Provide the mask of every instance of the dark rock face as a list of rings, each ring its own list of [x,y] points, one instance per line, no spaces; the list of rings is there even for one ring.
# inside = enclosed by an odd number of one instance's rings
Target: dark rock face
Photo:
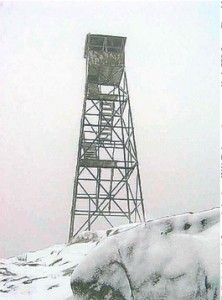
[[[78,281],[74,282],[72,287],[75,292],[75,295],[83,298],[84,299],[100,300],[107,299],[125,300],[126,299],[122,294],[120,291],[116,290],[111,286],[106,284],[101,285],[98,287],[97,281],[96,279],[88,282]]]
[[[120,261],[116,252],[118,253],[118,249],[113,251],[112,257],[109,261],[109,257],[104,254],[101,258],[101,263],[95,270],[92,276],[88,280],[86,277],[83,281],[81,277],[77,277],[72,283],[72,288],[74,295],[82,299],[100,300],[109,299],[124,300],[128,298],[130,287],[126,272]],[[96,263],[96,259],[90,264],[91,266]]]
[[[108,237],[97,246],[74,271],[71,280],[71,286],[75,299],[96,300],[200,300],[208,299],[213,300],[219,299],[219,217],[218,212],[213,211],[197,214],[190,214],[163,219],[146,223],[121,233]]]

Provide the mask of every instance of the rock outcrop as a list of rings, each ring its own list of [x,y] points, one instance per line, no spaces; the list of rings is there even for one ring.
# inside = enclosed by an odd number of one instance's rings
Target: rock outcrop
[[[212,210],[196,214],[189,213],[182,215],[164,218],[157,221],[151,221],[129,228],[121,232],[113,231],[111,235],[99,243],[78,266],[74,271],[71,278],[71,285],[74,296],[74,299],[107,300],[176,300],[209,299],[214,300],[219,299],[219,209]]]

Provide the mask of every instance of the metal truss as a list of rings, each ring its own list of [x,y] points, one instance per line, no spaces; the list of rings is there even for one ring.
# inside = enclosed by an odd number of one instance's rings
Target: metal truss
[[[116,225],[115,220],[121,218],[125,219],[128,223],[145,221],[145,215],[136,145],[125,67],[125,56],[124,50],[126,38],[100,35],[95,35],[87,34],[85,50],[86,66],[86,77],[85,94],[82,114],[76,171],[74,185],[69,236],[69,241],[81,231],[86,230],[91,230],[95,224],[105,220],[112,227]]]

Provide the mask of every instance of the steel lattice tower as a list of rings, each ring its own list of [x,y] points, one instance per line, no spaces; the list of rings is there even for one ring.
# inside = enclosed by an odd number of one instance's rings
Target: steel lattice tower
[[[69,240],[83,230],[90,230],[95,222],[101,219],[106,220],[111,227],[113,227],[115,218],[125,217],[129,222],[145,221],[145,216],[135,138],[125,68],[125,55],[124,51],[126,38],[117,36],[88,34],[86,38],[84,57],[86,60],[86,74],[85,95],[82,113],[78,153],[73,195],[69,236]]]

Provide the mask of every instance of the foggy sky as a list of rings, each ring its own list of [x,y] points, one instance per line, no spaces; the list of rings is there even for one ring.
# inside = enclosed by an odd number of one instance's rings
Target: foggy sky
[[[147,219],[153,219],[169,215],[191,211],[195,212],[219,206],[219,9],[220,3],[212,1],[170,1],[140,2],[136,1],[76,2],[0,2],[0,85],[1,137],[0,158],[1,174],[0,197],[1,212],[0,225],[0,257],[5,257],[67,241],[70,217],[72,194],[85,80],[85,62],[83,55],[86,33],[93,33],[126,36],[126,69],[133,115]]]

